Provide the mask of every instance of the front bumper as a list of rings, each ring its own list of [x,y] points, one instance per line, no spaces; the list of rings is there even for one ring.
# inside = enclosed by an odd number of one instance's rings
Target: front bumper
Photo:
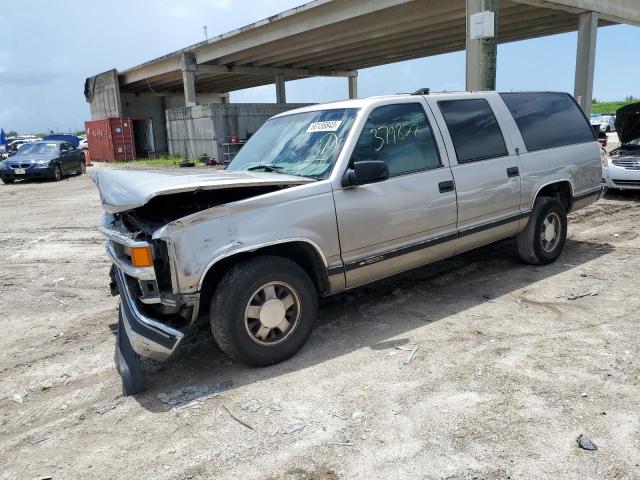
[[[132,348],[138,355],[154,359],[161,362],[167,360],[174,352],[184,337],[184,333],[160,322],[146,315],[137,304],[137,300],[132,293],[127,276],[122,270],[115,268],[115,278],[121,300],[120,311],[124,332],[119,332],[119,335],[125,334]]]
[[[632,169],[614,165],[610,161],[607,166],[603,169],[602,184],[608,188],[615,189],[629,189],[640,190],[640,169]]]
[[[15,173],[20,170],[9,168],[0,169],[0,178],[5,179],[11,179],[15,180],[41,178],[41,179],[48,178],[54,178],[54,167],[49,165],[44,165],[42,166],[34,164],[22,169],[25,173]]]

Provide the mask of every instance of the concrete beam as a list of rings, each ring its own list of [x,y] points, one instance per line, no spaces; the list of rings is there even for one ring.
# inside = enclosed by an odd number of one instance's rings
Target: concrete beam
[[[279,74],[275,76],[276,96],[276,100],[278,104],[286,104],[286,93],[285,80],[284,76]]]
[[[574,96],[581,107],[588,117],[591,113],[593,86],[595,63],[595,56],[598,20],[598,14],[594,12],[589,12],[579,15],[578,35],[576,61],[575,76]]]
[[[358,78],[357,75],[352,76],[348,77],[348,85],[349,99],[356,99],[358,96],[357,86],[357,82]]]
[[[325,70],[318,70],[287,68],[263,67],[241,66],[211,65],[198,65],[197,68],[198,73],[207,74],[213,74],[217,75],[224,74],[253,75],[260,75],[267,76],[278,75],[294,77],[315,76],[338,77],[348,77],[353,75],[353,71]]]
[[[516,3],[529,5],[544,8],[560,10],[571,13],[579,14],[591,11],[598,13],[600,19],[618,23],[624,23],[632,25],[640,25],[640,2],[637,0],[510,0]]]
[[[180,62],[179,64],[182,71],[183,84],[184,88],[185,102],[185,107],[191,107],[197,104],[195,87],[196,67],[195,55],[188,53],[182,53],[180,57]]]

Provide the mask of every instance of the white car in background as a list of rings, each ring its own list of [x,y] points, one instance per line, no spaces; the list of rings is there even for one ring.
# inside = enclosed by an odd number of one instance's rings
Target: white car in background
[[[85,137],[80,137],[80,141],[78,146],[77,148],[81,150],[88,150],[88,139]]]
[[[608,157],[603,159],[602,183],[609,190],[614,189],[627,189],[640,190],[640,102],[620,108],[616,113],[616,126],[621,145],[609,153]]]
[[[602,115],[592,114],[590,121],[592,125],[600,124],[600,131],[604,133],[614,132],[616,129],[615,125],[616,115]]]

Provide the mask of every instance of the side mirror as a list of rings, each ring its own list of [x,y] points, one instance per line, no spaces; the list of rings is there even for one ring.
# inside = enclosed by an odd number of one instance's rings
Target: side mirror
[[[386,162],[378,160],[373,160],[369,161],[355,161],[352,168],[347,169],[342,179],[342,186],[347,187],[357,185],[362,185],[376,182],[383,181],[389,178],[389,171]]]

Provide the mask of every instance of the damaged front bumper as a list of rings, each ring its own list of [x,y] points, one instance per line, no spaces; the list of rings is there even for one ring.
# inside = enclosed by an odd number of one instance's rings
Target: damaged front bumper
[[[118,334],[125,333],[129,340],[132,348],[137,354],[162,362],[168,359],[174,352],[184,337],[184,333],[147,316],[138,306],[132,292],[125,273],[120,268],[115,268],[115,278],[121,300],[120,309],[124,331]]]

